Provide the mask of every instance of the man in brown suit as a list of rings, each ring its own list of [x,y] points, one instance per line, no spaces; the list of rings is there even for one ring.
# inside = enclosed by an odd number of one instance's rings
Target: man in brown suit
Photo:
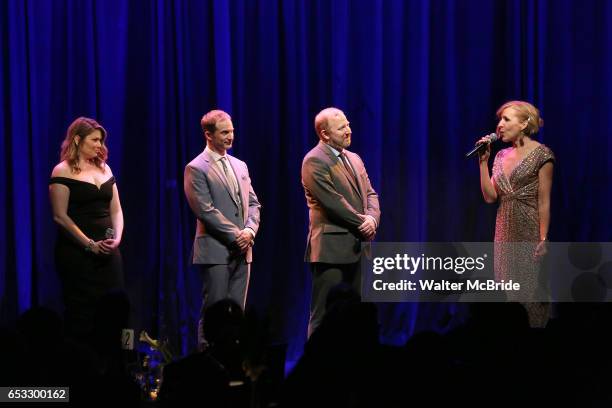
[[[351,142],[351,131],[348,120],[342,111],[336,108],[328,108],[321,111],[315,118],[315,129],[320,141],[304,158],[301,173],[310,219],[305,261],[311,263],[313,282],[308,333],[309,337],[321,321],[325,312],[326,299],[330,288],[339,283],[344,282],[351,284],[357,292],[361,293],[360,261],[362,241],[371,241],[374,237],[379,224],[380,216],[378,196],[372,187],[363,162],[358,155],[347,150]]]

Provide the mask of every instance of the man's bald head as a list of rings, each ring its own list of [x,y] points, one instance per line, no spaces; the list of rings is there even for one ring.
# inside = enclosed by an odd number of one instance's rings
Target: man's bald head
[[[321,131],[328,129],[329,125],[329,119],[333,117],[340,117],[345,115],[340,109],[333,107],[329,107],[322,110],[316,115],[314,123],[316,133],[319,138],[321,138]]]
[[[351,143],[351,130],[348,119],[342,111],[334,107],[330,107],[322,110],[315,118],[315,129],[320,140],[322,142],[339,151],[349,147]]]

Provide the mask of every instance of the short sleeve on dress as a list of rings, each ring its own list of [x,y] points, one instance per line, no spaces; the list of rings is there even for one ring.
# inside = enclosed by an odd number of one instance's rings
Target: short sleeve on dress
[[[538,169],[542,167],[545,164],[549,162],[555,163],[556,159],[554,154],[551,149],[544,145],[543,147],[538,166]]]

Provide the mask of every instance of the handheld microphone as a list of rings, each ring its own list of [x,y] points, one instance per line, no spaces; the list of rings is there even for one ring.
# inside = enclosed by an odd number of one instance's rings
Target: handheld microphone
[[[484,142],[477,145],[469,152],[464,156],[467,158],[469,158],[482,150],[486,149],[486,146],[491,144],[499,139],[499,135],[496,134],[496,133],[492,133],[487,136],[489,140],[488,142]]]

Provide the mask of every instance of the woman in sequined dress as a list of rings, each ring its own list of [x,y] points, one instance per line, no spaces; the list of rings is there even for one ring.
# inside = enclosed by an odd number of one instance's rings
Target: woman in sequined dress
[[[553,175],[554,155],[548,147],[534,140],[534,136],[543,124],[539,110],[529,103],[522,101],[510,101],[501,106],[496,113],[499,120],[497,132],[503,142],[513,145],[498,152],[494,160],[492,176],[489,175],[488,160],[490,156],[490,146],[486,137],[480,139],[477,143],[487,143],[487,148],[479,154],[480,182],[484,200],[488,203],[499,202],[496,221],[495,236],[495,256],[494,267],[496,280],[512,280],[521,284],[520,300],[533,299],[538,296],[539,265],[542,258],[547,252],[547,237],[550,220],[550,199]],[[527,310],[531,327],[542,327],[548,322],[550,304],[528,302],[523,304]],[[512,295],[508,293],[508,299],[512,301]]]

